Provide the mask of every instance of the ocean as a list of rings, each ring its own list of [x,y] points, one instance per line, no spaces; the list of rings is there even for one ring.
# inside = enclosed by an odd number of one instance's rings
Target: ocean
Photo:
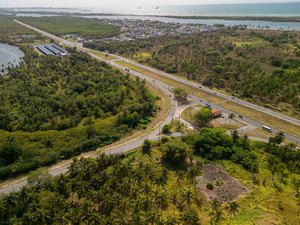
[[[197,5],[163,6],[155,5],[157,6],[128,6],[124,5],[109,7],[102,7],[90,9],[91,8],[87,8],[81,9],[86,12],[97,13],[110,13],[123,14],[146,15],[165,15],[188,16],[267,16],[272,17],[274,16],[279,17],[300,16],[300,1],[296,2],[290,3],[270,3],[248,4],[230,4],[208,5]]]
[[[76,8],[38,8],[14,9],[18,16],[42,16],[45,14],[38,14],[38,12],[46,11],[50,14],[59,12],[91,14],[95,13],[102,14],[116,14],[113,16],[93,15],[84,17],[108,18],[113,19],[120,19],[125,18],[130,19],[153,20],[158,20],[164,22],[189,23],[208,24],[206,25],[223,24],[229,26],[243,25],[249,28],[261,28],[289,30],[293,30],[300,31],[300,22],[277,22],[258,20],[235,20],[213,19],[181,19],[161,17],[166,15],[173,16],[229,16],[258,17],[300,17],[300,1],[296,2],[290,3],[271,3],[249,4],[233,4],[211,5],[192,5],[170,6],[152,6],[124,5],[120,4],[112,7]],[[17,13],[25,10],[27,13]]]

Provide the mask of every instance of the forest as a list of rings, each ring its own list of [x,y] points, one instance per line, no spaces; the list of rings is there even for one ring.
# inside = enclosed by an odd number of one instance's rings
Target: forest
[[[23,188],[20,192],[5,196],[0,201],[0,216],[3,224],[184,224],[188,225],[205,224],[263,224],[282,223],[296,225],[298,220],[300,194],[299,165],[293,164],[300,161],[300,156],[294,145],[282,146],[272,143],[265,143],[249,141],[246,137],[241,137],[234,131],[230,137],[221,128],[203,128],[197,133],[179,138],[164,137],[160,141],[154,142],[146,140],[141,148],[125,155],[101,155],[96,159],[74,159],[68,174],[53,178],[44,169],[29,175],[27,187]],[[232,196],[226,201],[220,201],[216,198],[210,201],[206,197],[199,189],[198,179],[207,167],[218,168],[217,164],[245,185],[244,190],[250,191],[232,201]],[[216,191],[226,185],[225,180],[220,179],[213,183],[205,183],[205,189],[209,192]]]
[[[37,168],[50,165],[60,160],[112,143],[135,128],[144,129],[153,116],[156,110],[155,102],[156,98],[149,91],[144,81],[137,79],[133,79],[104,63],[93,59],[85,53],[80,53],[73,49],[68,49],[70,53],[67,57],[45,56],[39,56],[35,50],[25,45],[20,45],[25,54],[24,63],[19,67],[10,69],[7,75],[0,78],[0,179],[16,176]]]
[[[202,33],[197,35],[173,37],[167,37],[126,42],[114,43],[94,42],[86,43],[86,47],[97,49],[103,51],[120,54],[169,73],[185,77],[199,82],[206,86],[222,90],[241,98],[299,118],[300,112],[300,47],[299,43],[300,37],[300,33],[296,32],[264,30],[252,30],[232,28],[222,28],[214,32]]]
[[[119,34],[119,28],[113,25],[105,24],[97,19],[90,19],[77,17],[61,16],[53,17],[22,17],[18,19],[25,23],[32,25],[49,32],[59,36],[70,34],[77,35],[84,38],[102,38],[106,37],[115,36]]]

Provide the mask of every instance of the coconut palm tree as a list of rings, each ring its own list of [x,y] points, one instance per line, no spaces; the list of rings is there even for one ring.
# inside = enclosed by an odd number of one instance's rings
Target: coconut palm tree
[[[235,115],[236,114],[230,113],[228,117],[229,121],[229,127],[231,127],[231,123],[232,119],[236,118],[235,117]],[[231,128],[230,129],[231,131]]]
[[[211,210],[212,210],[210,214],[211,218],[210,219],[210,223],[211,225],[215,224],[215,225],[219,224],[219,223],[222,218],[222,213],[221,206],[220,202],[216,199],[214,199],[211,203]]]
[[[226,207],[227,213],[228,211],[229,219],[228,224],[231,224],[231,220],[232,216],[236,214],[238,210],[239,207],[237,203],[236,202],[233,202],[229,203]]]

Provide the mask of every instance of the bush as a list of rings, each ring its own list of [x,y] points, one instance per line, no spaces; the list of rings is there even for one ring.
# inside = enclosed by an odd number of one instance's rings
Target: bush
[[[169,125],[165,125],[162,129],[162,133],[165,134],[169,134],[170,133],[170,129]]]
[[[212,150],[218,146],[224,147],[224,149],[226,148],[230,148],[234,145],[233,144],[231,137],[225,133],[225,130],[221,129],[216,129],[204,128],[200,130],[199,134],[195,135],[194,140],[194,148],[195,152],[201,155],[206,158],[211,159],[213,159],[212,152]],[[217,149],[217,151],[219,150],[221,149]],[[223,157],[223,152],[222,155]]]
[[[166,67],[165,72],[169,73],[174,74],[178,72],[177,68],[174,66],[172,66],[167,68]]]
[[[5,165],[9,165],[16,161],[21,155],[22,153],[22,151],[20,147],[15,141],[14,139],[9,139],[5,142],[7,143],[1,148],[0,149],[0,166]]]
[[[149,153],[151,149],[152,145],[151,147],[151,143],[147,138],[144,142],[144,145],[143,143],[142,149],[143,153]]]
[[[275,67],[280,67],[282,64],[282,60],[277,58],[272,58],[271,61],[271,65]]]
[[[209,122],[211,121],[213,117],[212,116],[212,110],[206,107],[203,107],[194,114],[193,117],[196,122],[200,127],[204,127],[208,126]]]
[[[207,183],[206,188],[209,190],[213,190],[214,187],[213,184],[209,183]]]
[[[181,141],[177,140],[175,140],[171,142],[168,142],[162,146],[163,155],[163,159],[170,163],[175,164],[179,163],[183,163],[189,154],[189,146],[185,143]]]

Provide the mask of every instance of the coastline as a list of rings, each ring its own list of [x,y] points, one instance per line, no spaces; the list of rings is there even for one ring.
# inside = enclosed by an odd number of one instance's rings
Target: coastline
[[[213,19],[232,20],[247,20],[260,21],[279,22],[300,22],[300,16],[294,17],[281,17],[263,16],[179,16],[166,15],[162,16],[158,16],[161,17],[179,19]],[[156,15],[152,15],[150,16],[157,17]]]
[[[156,17],[167,18],[192,20],[197,19],[209,19],[232,20],[246,20],[259,21],[280,22],[300,22],[300,16],[213,16],[215,15],[209,16],[196,16],[174,15],[164,15],[146,14],[138,15],[140,14],[114,13],[103,13],[81,12],[64,12],[42,11],[24,11],[22,10],[18,11],[2,10],[2,12],[0,7],[0,14],[14,16],[18,14],[34,14],[44,16],[109,16],[113,17],[117,16],[124,17],[122,16],[133,17]]]

